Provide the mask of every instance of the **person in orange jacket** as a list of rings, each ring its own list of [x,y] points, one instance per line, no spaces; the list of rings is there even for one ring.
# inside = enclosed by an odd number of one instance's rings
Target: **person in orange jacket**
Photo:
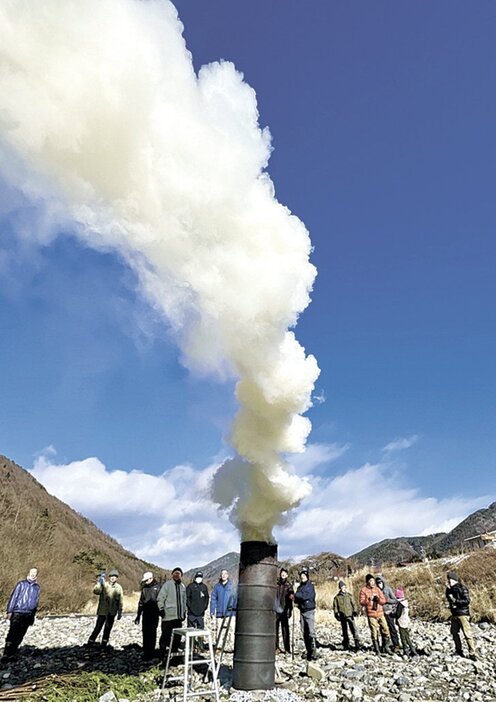
[[[383,640],[384,652],[391,653],[391,643],[389,629],[384,614],[383,606],[387,601],[382,591],[377,587],[375,579],[372,574],[368,574],[365,579],[365,586],[361,589],[359,597],[359,602],[367,616],[370,629],[372,642],[375,653],[381,655],[381,650],[379,642],[379,636],[381,633]]]

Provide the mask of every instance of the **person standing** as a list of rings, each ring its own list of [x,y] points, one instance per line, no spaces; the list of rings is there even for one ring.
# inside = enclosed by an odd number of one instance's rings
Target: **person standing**
[[[182,582],[183,570],[179,567],[175,567],[171,573],[172,579],[164,583],[161,588],[158,595],[157,602],[160,615],[162,619],[159,646],[162,657],[165,657],[167,650],[171,644],[172,632],[174,628],[181,628],[186,615],[186,588]],[[178,637],[176,637],[172,649],[173,652],[177,651],[180,642]]]
[[[373,647],[376,654],[381,655],[381,650],[379,640],[379,635],[381,632],[384,642],[384,651],[391,654],[390,638],[389,629],[383,611],[383,606],[387,601],[381,589],[377,587],[375,579],[372,574],[367,574],[365,581],[365,586],[360,590],[359,601],[367,616],[370,630]]]
[[[397,652],[401,650],[398,633],[396,625],[395,610],[398,602],[390,585],[384,580],[383,576],[377,575],[376,582],[377,586],[381,589],[386,600],[386,602],[383,607],[384,615],[388,626],[389,632],[393,647],[393,652]]]
[[[234,587],[231,581],[227,569],[222,569],[219,580],[212,590],[210,601],[210,615],[218,619],[221,618],[234,616],[236,608],[236,595]]]
[[[97,618],[95,626],[86,645],[91,646],[96,644],[96,640],[103,627],[103,632],[101,646],[104,648],[108,647],[110,634],[113,628],[115,617],[120,620],[122,616],[123,600],[123,589],[117,581],[119,576],[118,570],[112,570],[109,574],[109,580],[107,583],[104,572],[99,576],[96,584],[93,589],[93,593],[99,595],[99,600],[97,610]]]
[[[403,588],[397,588],[395,592],[395,596],[398,602],[395,614],[396,619],[398,624],[399,632],[404,654],[412,656],[417,656],[417,652],[410,638],[410,628],[411,622],[409,614],[409,604]]]
[[[455,645],[455,654],[464,657],[460,635],[460,630],[462,630],[469,652],[469,657],[472,661],[477,659],[475,647],[470,621],[470,597],[468,589],[462,582],[455,571],[451,571],[447,573],[446,596],[451,614],[451,624],[450,629]]]
[[[205,612],[209,603],[209,594],[208,589],[203,580],[203,573],[199,570],[195,575],[193,582],[189,583],[186,588],[187,618],[188,627],[204,629],[204,618]]]
[[[10,596],[7,606],[6,617],[10,622],[9,630],[6,637],[4,650],[2,661],[6,661],[15,655],[28,629],[34,622],[40,595],[40,587],[37,581],[38,573],[38,569],[34,567],[29,570],[27,577],[16,584]]]
[[[335,618],[340,622],[342,630],[343,640],[343,648],[348,651],[350,647],[348,628],[353,636],[356,651],[360,649],[360,643],[357,630],[354,619],[358,614],[358,610],[354,600],[351,594],[347,592],[345,581],[340,580],[338,584],[338,592],[335,596],[333,602],[333,609]]]
[[[315,589],[309,578],[309,572],[308,568],[304,567],[299,571],[300,582],[296,591],[293,596],[296,604],[300,611],[300,622],[306,653],[307,661],[316,659],[315,619],[316,601]]]
[[[290,596],[294,594],[293,588],[288,580],[288,572],[285,568],[281,568],[277,583],[276,604],[276,646],[278,650],[282,650],[279,644],[279,631],[281,630],[283,644],[285,653],[291,653],[289,621],[292,615],[293,607],[293,601]]]
[[[161,586],[156,580],[153,573],[149,571],[144,573],[141,583],[141,591],[135,623],[138,624],[142,621],[143,655],[144,660],[152,660],[155,656],[156,640],[159,617],[159,611],[157,601]]]

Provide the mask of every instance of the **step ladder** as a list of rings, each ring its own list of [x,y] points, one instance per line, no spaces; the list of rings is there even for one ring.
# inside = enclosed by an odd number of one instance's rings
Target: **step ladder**
[[[214,651],[211,632],[206,629],[188,628],[177,628],[173,629],[164,673],[159,700],[162,697],[165,686],[167,682],[181,680],[183,681],[183,702],[195,697],[215,696],[216,702],[220,702],[218,685],[217,670],[215,663]],[[184,661],[184,668],[182,676],[171,677],[169,674],[171,655],[173,649],[174,637],[179,637],[180,640],[185,638]],[[211,687],[195,690],[192,685],[194,665],[208,665],[211,675]],[[195,647],[195,643],[197,639],[208,645],[209,659],[194,659],[193,655]],[[203,678],[203,683],[205,683],[205,678]]]

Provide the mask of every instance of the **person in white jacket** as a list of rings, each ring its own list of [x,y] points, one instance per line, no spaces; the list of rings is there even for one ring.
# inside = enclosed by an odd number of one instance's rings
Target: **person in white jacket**
[[[409,614],[409,605],[403,588],[396,588],[395,596],[398,601],[395,614],[400,635],[400,638],[403,649],[404,655],[416,656],[417,652],[410,638],[410,630],[411,622]]]

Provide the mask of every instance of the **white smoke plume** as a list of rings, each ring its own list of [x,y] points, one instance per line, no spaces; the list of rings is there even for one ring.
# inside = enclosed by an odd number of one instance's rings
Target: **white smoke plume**
[[[281,455],[303,451],[311,423],[302,414],[311,406],[311,394],[319,369],[313,356],[307,356],[290,329],[307,305],[316,271],[309,261],[311,246],[304,224],[275,199],[273,184],[265,171],[271,150],[269,131],[260,129],[255,92],[229,62],[210,63],[195,74],[175,7],[166,0],[2,0],[0,7],[0,149],[2,177],[49,212],[54,211],[59,224],[64,213],[83,242],[96,249],[115,250],[137,274],[144,296],[168,319],[182,351],[183,361],[192,371],[237,377],[236,393],[240,407],[229,439],[241,459],[226,463],[214,481],[213,496],[224,508],[233,507],[232,516],[245,538],[270,538],[272,527],[310,491],[308,485],[293,475]]]

